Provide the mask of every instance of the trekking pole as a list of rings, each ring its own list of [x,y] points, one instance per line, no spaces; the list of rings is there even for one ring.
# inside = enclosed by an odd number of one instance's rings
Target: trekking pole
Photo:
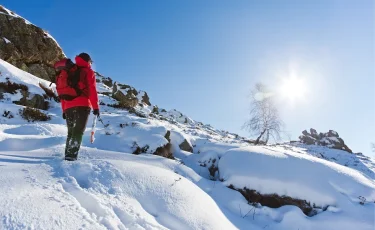
[[[105,125],[103,121],[100,116],[98,116],[98,120],[103,124],[104,128],[107,128],[109,124]]]
[[[94,143],[95,139],[94,135],[95,135],[97,119],[98,116],[95,116],[93,120],[91,134],[91,143]]]

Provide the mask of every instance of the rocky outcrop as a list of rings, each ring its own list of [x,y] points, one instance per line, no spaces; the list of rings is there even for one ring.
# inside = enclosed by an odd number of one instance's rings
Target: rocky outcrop
[[[97,81],[97,82],[101,82],[105,85],[109,87],[113,87],[113,81],[110,77],[106,77],[101,74],[97,72],[95,72],[96,77]]]
[[[147,92],[142,91],[143,95],[141,97],[141,102],[149,106],[151,106],[150,98],[149,97],[147,93]]]
[[[339,137],[339,135],[336,131],[330,130],[326,133],[320,133],[318,134],[316,130],[311,128],[309,133],[306,129],[303,131],[301,136],[299,138],[302,143],[310,145],[317,145],[326,146],[332,148],[346,151],[350,153],[352,153],[352,151],[345,143],[343,139]]]
[[[119,105],[122,107],[132,108],[138,105],[143,106],[148,105],[146,106],[151,106],[150,99],[146,91],[137,91],[135,88],[125,84],[116,83],[116,81],[113,85],[112,97],[118,101],[119,101]],[[106,81],[106,79],[112,79],[101,76],[101,80],[100,80],[103,84],[107,84],[102,81]]]
[[[62,50],[53,38],[44,30],[28,22],[21,17],[1,6],[0,7],[0,58],[23,70],[41,78],[48,80],[56,74],[52,67],[55,62],[65,56]]]
[[[121,106],[126,107],[132,108],[136,106],[138,103],[138,99],[136,96],[138,93],[134,88],[127,85],[126,85],[115,83],[113,86],[113,93],[112,91],[113,98],[117,100]]]

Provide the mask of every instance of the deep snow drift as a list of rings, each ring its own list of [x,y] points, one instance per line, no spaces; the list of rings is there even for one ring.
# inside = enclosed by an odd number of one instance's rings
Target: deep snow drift
[[[4,93],[0,103],[0,115],[9,110],[14,117],[0,116],[0,229],[280,229],[284,230],[297,229],[374,229],[375,187],[374,161],[370,158],[320,146],[307,146],[300,144],[285,144],[273,146],[252,146],[238,136],[195,121],[175,110],[167,111],[160,109],[157,114],[151,112],[154,106],[140,105],[136,107],[136,113],[110,107],[117,100],[100,93],[102,117],[106,127],[99,123],[95,144],[89,142],[89,127],[86,131],[78,162],[66,162],[62,160],[63,156],[66,129],[59,105],[51,99],[49,113],[51,121],[29,123],[20,117],[19,109],[24,107],[11,103],[22,96],[19,91],[15,94]],[[305,200],[316,206],[316,215],[306,216],[298,207],[289,205],[278,208],[271,208],[256,204],[252,205],[238,192],[227,187],[231,185],[236,189],[249,188],[263,194],[274,194]],[[37,84],[50,84],[24,72],[0,59],[0,82],[9,81],[27,85],[31,93],[44,94]],[[173,145],[175,161],[151,154],[158,148],[165,145],[169,140]],[[135,144],[141,147],[148,146],[144,154],[132,155]],[[111,88],[98,81],[99,92],[112,92]],[[193,148],[193,153],[182,150],[178,146],[184,142]]]

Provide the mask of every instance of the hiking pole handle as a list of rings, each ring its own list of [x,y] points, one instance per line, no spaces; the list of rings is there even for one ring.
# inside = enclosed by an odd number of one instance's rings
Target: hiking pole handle
[[[98,116],[94,116],[92,126],[91,133],[91,137],[90,139],[91,143],[94,143],[95,139],[95,135],[94,137],[96,131],[96,127],[97,119]]]

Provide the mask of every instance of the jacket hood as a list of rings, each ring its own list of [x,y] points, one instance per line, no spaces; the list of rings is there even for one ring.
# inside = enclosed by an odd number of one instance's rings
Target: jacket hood
[[[80,67],[92,68],[91,67],[91,65],[83,59],[81,57],[77,56],[75,58],[76,65]]]

